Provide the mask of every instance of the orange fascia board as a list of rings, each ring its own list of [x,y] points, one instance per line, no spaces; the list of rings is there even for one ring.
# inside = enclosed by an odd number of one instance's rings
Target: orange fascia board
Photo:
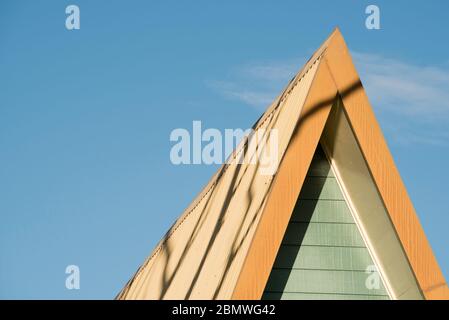
[[[264,289],[297,199],[322,133],[333,103],[337,95],[337,90],[326,63],[321,62],[314,79],[302,112],[301,117],[297,124],[289,146],[282,160],[268,198],[266,206],[254,236],[232,297],[234,299],[260,299]]]
[[[294,135],[280,165],[265,207],[256,230],[232,296],[233,299],[260,299],[262,295],[297,198],[333,102],[336,95],[340,96],[349,121],[362,153],[399,238],[422,293],[426,299],[449,299],[449,290],[400,176],[373,111],[340,31],[337,28],[319,50],[323,51],[320,65],[312,85]]]

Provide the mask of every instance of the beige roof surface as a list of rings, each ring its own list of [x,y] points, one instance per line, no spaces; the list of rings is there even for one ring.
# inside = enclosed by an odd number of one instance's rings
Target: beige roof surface
[[[236,283],[238,274],[249,246],[274,176],[260,173],[259,158],[254,163],[232,163],[223,165],[203,190],[171,228],[120,295],[119,298],[144,299],[213,299],[229,299]],[[281,96],[273,103],[255,126],[255,130],[263,128],[267,130],[277,127],[279,134],[279,152],[281,156],[286,148],[291,136],[319,62],[319,56],[313,62],[308,64],[302,73],[296,77]],[[241,153],[246,145],[244,141],[234,152],[233,158]]]

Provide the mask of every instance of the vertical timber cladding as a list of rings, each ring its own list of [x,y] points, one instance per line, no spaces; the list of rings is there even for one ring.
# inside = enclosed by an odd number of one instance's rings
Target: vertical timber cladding
[[[378,274],[374,272],[374,263],[354,221],[328,161],[320,146],[318,146],[308,173],[283,239],[263,294],[263,299],[390,299]]]

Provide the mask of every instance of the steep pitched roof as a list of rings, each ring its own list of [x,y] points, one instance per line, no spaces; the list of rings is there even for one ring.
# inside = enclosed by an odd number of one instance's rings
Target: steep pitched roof
[[[348,121],[378,194],[383,204],[415,281],[424,298],[431,299],[449,298],[449,290],[423,231],[372,110],[341,33],[336,29],[256,123],[253,127],[256,131],[262,129],[278,129],[278,148],[280,163],[274,175],[261,174],[262,167],[260,162],[239,164],[235,161],[230,161],[222,166],[202,191],[170,229],[151,254],[117,297],[121,299],[260,299],[315,151],[337,104]],[[248,140],[244,140],[231,156],[231,160],[239,158],[248,146]],[[406,289],[394,293],[395,298],[406,297]],[[269,139],[269,134],[264,134],[263,140]]]

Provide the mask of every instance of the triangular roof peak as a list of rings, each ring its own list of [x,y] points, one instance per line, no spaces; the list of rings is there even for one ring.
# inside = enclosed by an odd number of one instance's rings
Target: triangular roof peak
[[[253,127],[279,129],[279,146],[280,164],[274,176],[259,175],[260,166],[230,163],[223,165],[156,247],[153,252],[118,296],[123,299],[260,299],[316,149],[320,142],[347,190],[349,202],[359,216],[359,226],[367,235],[367,242],[384,274],[391,297],[397,299],[419,296],[428,299],[449,299],[449,290],[405,188],[356,70],[340,30],[336,28]],[[388,230],[383,234],[370,225],[384,224]],[[366,192],[352,193],[352,184],[360,184],[356,188],[366,188]],[[348,154],[356,158],[349,160],[356,167],[347,169]],[[397,281],[393,278],[399,273],[410,274]],[[244,142],[239,148],[246,147]]]

